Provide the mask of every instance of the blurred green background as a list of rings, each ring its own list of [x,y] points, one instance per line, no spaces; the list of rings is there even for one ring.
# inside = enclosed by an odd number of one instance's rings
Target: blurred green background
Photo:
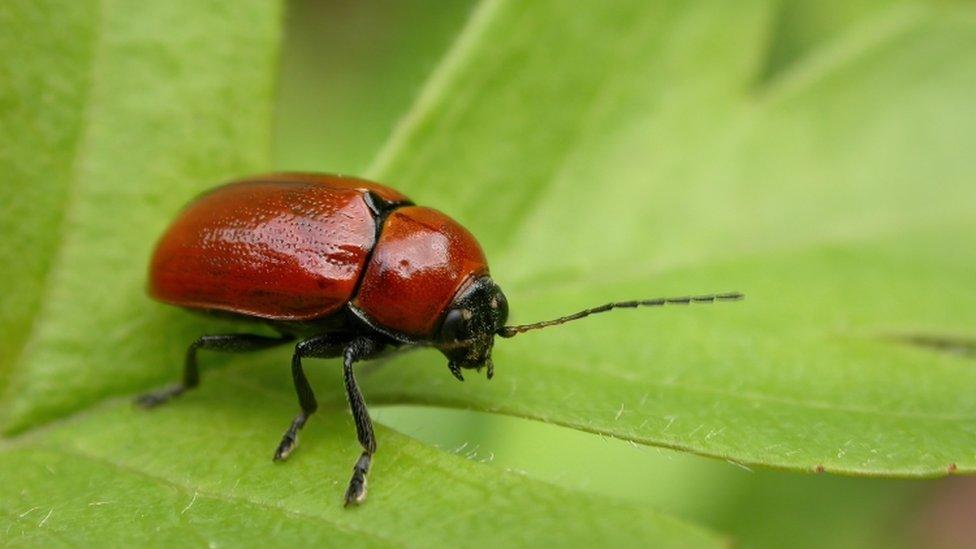
[[[740,465],[667,450],[639,446],[555,426],[481,413],[399,406],[375,409],[375,418],[410,435],[473,460],[485,461],[558,484],[636,501],[709,525],[733,536],[742,547],[964,547],[973,534],[964,517],[976,508],[976,482],[961,478],[931,481],[896,481],[752,470]],[[394,0],[373,2],[292,0],[287,13],[273,150],[276,169],[363,174],[464,24],[475,2],[468,0]],[[771,72],[851,24],[883,1],[851,2],[832,0],[818,3],[795,2],[782,12],[778,36],[767,65]]]

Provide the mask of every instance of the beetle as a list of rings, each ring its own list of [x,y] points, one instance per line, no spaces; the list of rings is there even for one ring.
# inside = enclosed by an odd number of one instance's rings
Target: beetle
[[[277,337],[244,333],[206,334],[189,344],[180,383],[137,397],[137,404],[149,408],[163,403],[200,384],[197,351],[249,352],[294,342],[291,371],[300,407],[273,454],[274,461],[284,461],[297,445],[299,432],[318,406],[303,369],[303,358],[342,358],[344,384],[362,451],[345,494],[345,505],[362,503],[366,495],[368,473],[377,447],[369,414],[354,374],[354,365],[393,350],[415,347],[433,347],[445,354],[450,372],[462,382],[464,369],[486,370],[488,380],[495,374],[491,356],[495,336],[509,338],[526,331],[556,325],[616,308],[738,300],[742,294],[731,293],[610,303],[551,320],[507,327],[508,301],[490,276],[485,254],[473,235],[450,217],[434,209],[418,206],[394,189],[364,179],[315,173],[276,173],[232,182],[203,193],[183,209],[159,240],[150,262],[148,292],[157,301],[203,313],[265,323],[278,333]]]

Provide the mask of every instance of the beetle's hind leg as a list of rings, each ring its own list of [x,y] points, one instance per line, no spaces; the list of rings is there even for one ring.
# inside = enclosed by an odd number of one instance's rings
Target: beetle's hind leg
[[[349,342],[349,337],[342,337],[332,334],[326,334],[301,341],[296,345],[292,359],[292,375],[301,410],[293,420],[285,433],[274,454],[273,461],[280,461],[285,460],[297,445],[299,432],[304,426],[308,419],[317,409],[317,402],[313,391],[304,373],[302,364],[301,357],[318,358],[334,358],[342,355],[344,349]]]
[[[147,408],[155,407],[199,385],[199,369],[197,359],[197,350],[202,349],[231,353],[237,353],[257,351],[277,346],[292,341],[294,337],[285,335],[278,337],[272,337],[249,334],[221,334],[202,336],[192,343],[187,350],[184,365],[183,378],[180,383],[141,395],[135,401],[137,405]]]

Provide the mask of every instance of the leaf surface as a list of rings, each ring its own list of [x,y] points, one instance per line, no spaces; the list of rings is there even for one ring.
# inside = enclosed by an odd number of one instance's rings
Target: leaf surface
[[[2,10],[4,54],[0,74],[4,74],[0,169],[6,179],[0,190],[4,211],[0,223],[9,244],[0,248],[6,286],[13,289],[0,310],[0,358],[0,414],[11,431],[75,410],[98,398],[128,390],[157,377],[151,370],[180,357],[184,343],[169,345],[170,338],[188,338],[203,325],[173,320],[181,316],[148,304],[144,297],[146,265],[157,235],[189,198],[218,181],[266,168],[279,15],[276,3],[163,2],[135,3],[118,0],[95,2],[10,2]]]
[[[144,270],[156,235],[190,197],[220,180],[266,169],[279,17],[277,4],[265,2],[129,2],[106,0],[64,8],[57,3],[17,2],[0,9],[0,75],[4,76],[0,168],[10,184],[2,186],[2,228],[15,244],[0,250],[7,286],[20,289],[1,308],[0,418],[6,431],[18,435],[0,442],[0,540],[4,545],[151,544],[262,545],[328,544],[394,545],[537,546],[540,541],[592,545],[598,542],[712,547],[723,542],[717,535],[637,505],[560,488],[443,452],[379,426],[381,454],[375,461],[369,506],[345,511],[340,503],[358,448],[335,369],[318,371],[321,408],[304,432],[307,444],[287,464],[274,465],[269,456],[296,407],[286,369],[253,362],[247,367],[207,375],[209,389],[155,413],[133,410],[128,399],[104,399],[173,379],[188,341],[215,325],[150,302],[143,294]]]
[[[3,539],[27,545],[42,543],[97,543],[126,544],[143,541],[151,531],[153,544],[191,543],[239,545],[350,544],[370,546],[537,546],[542,542],[581,547],[607,542],[624,545],[651,543],[665,547],[718,547],[721,537],[634,504],[567,490],[439,450],[382,427],[377,431],[381,446],[372,467],[368,504],[345,510],[340,501],[359,450],[353,423],[342,400],[325,401],[303,432],[303,446],[284,463],[273,464],[270,455],[296,404],[279,377],[258,367],[237,371],[224,370],[211,376],[211,387],[176,404],[149,412],[133,409],[128,400],[110,402],[49,429],[19,439],[0,452],[0,529]],[[328,380],[339,384],[338,374]]]
[[[533,418],[603,434],[774,467],[871,475],[928,476],[976,470],[976,371],[973,367],[976,254],[974,167],[976,63],[976,15],[968,4],[900,3],[877,7],[821,41],[810,39],[794,62],[771,71],[764,66],[777,23],[773,4],[728,2],[621,3],[582,12],[561,3],[493,3],[429,86],[400,132],[381,156],[372,174],[413,190],[414,197],[448,210],[480,235],[494,261],[493,276],[506,288],[516,323],[547,318],[610,300],[735,290],[747,293],[746,302],[710,309],[622,312],[500,342],[495,347],[496,379],[455,385],[434,355],[416,354],[373,378],[367,388],[374,399],[473,408]]]
[[[368,174],[452,214],[478,234],[493,260],[493,275],[508,291],[515,323],[545,318],[609,300],[737,289],[749,295],[745,303],[720,307],[618,313],[498,343],[496,380],[456,384],[433,352],[407,354],[364,379],[370,402],[435,404],[517,415],[641,442],[787,469],[893,476],[929,476],[976,470],[974,342],[976,249],[973,140],[976,136],[976,14],[968,4],[905,2],[878,7],[841,31],[771,62],[780,17],[773,2],[622,2],[577,6],[554,0],[485,2]],[[2,403],[8,431],[22,430],[83,407],[100,397],[134,391],[174,375],[183,346],[205,326],[141,298],[142,271],[152,238],[188,195],[223,176],[262,168],[267,103],[254,100],[269,89],[267,74],[252,57],[271,54],[253,35],[267,20],[256,6],[246,32],[226,28],[226,39],[242,48],[200,48],[201,33],[165,5],[151,19],[169,22],[182,56],[158,46],[140,21],[105,8],[96,22],[78,14],[77,28],[94,36],[89,70],[66,75],[88,91],[63,91],[64,101],[85,107],[56,114],[77,127],[73,137],[38,143],[77,167],[39,204],[39,258],[11,268],[13,281],[32,280],[2,318],[29,331],[4,337],[6,386]],[[112,407],[118,419],[96,413],[78,422],[76,439],[59,431],[16,445],[3,459],[53,446],[52,467],[70,450],[118,463],[93,449],[131,431],[139,417]],[[233,367],[271,393],[289,396],[282,352],[233,361]],[[169,455],[134,451],[122,464],[180,485],[205,483],[207,470],[180,478]],[[198,443],[205,455],[236,455],[246,440],[231,435]],[[341,402],[338,379],[312,379],[323,400]],[[236,409],[262,395],[254,388],[231,392],[225,402]],[[215,67],[240,69],[243,85],[226,88]],[[146,74],[138,57],[144,50],[170,72]],[[237,20],[204,3],[209,27]],[[391,456],[411,443],[386,432]],[[183,70],[206,77],[182,89]],[[219,400],[226,389],[218,385],[198,394]],[[31,96],[27,79],[8,104]],[[339,469],[323,469],[323,477],[343,482]],[[195,94],[224,101],[196,106]],[[389,467],[386,474],[407,474],[416,468]],[[31,77],[53,88],[45,70]],[[47,112],[33,103],[24,119]],[[649,525],[666,540],[669,526]],[[243,427],[225,416],[229,432]]]

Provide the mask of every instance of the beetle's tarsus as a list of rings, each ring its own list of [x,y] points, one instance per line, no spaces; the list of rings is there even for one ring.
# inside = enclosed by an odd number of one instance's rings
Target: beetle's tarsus
[[[187,387],[181,384],[179,384],[140,395],[134,401],[135,405],[145,409],[150,409],[167,402],[180,395],[186,391]]]
[[[371,463],[371,455],[367,452],[363,452],[354,467],[353,475],[345,495],[344,507],[353,504],[358,505],[364,501],[367,493],[367,476]]]
[[[298,444],[298,440],[297,436],[291,437],[287,433],[279,444],[273,457],[273,461],[278,462],[285,461]]]
[[[307,421],[307,416],[304,412],[296,416],[287,430],[277,448],[273,457],[273,461],[284,461],[298,445],[298,433]]]

